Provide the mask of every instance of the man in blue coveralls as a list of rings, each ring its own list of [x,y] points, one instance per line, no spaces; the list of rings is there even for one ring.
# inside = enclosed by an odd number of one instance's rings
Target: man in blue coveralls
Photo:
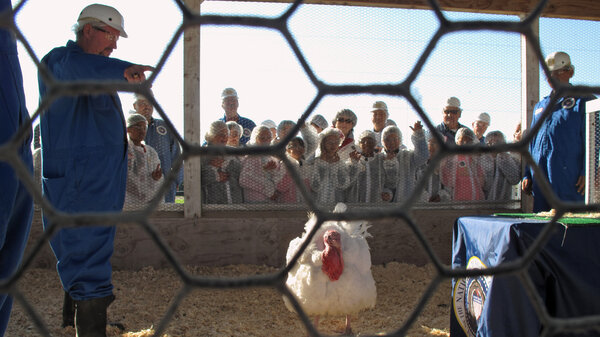
[[[44,194],[56,209],[68,213],[95,212],[118,212],[122,210],[125,193],[127,170],[127,140],[121,103],[116,92],[100,94],[57,97],[43,114],[40,122],[42,145],[42,184]],[[51,247],[57,259],[57,269],[63,288],[75,302],[75,327],[78,336],[106,336],[106,311],[109,304],[114,300],[110,259],[112,254],[116,226],[99,225],[76,228],[61,228],[50,240]],[[83,9],[74,28],[76,41],[68,41],[66,46],[53,49],[42,60],[57,81],[125,81],[136,83],[146,80],[144,72],[154,70],[149,66],[139,65],[109,57],[117,45],[119,37],[128,37],[124,29],[122,14],[112,7],[93,3]],[[40,73],[39,78],[40,97],[45,98],[48,89]],[[54,224],[49,218],[44,217],[44,228]]]
[[[154,108],[147,98],[139,94],[135,94],[136,101],[132,104],[136,112],[144,116],[148,122],[148,126],[146,136],[144,140],[146,144],[155,149],[158,154],[161,164],[162,173],[165,179],[170,172],[172,165],[176,158],[180,155],[181,151],[178,141],[168,128],[165,122],[161,119],[153,118],[153,114]],[[183,170],[180,168],[177,175],[177,179],[171,185],[165,196],[164,201],[167,203],[174,203],[177,189],[183,183]]]
[[[33,203],[31,197],[22,183],[17,177],[13,169],[8,163],[0,161],[0,280],[5,281],[15,272],[21,261],[30,229],[33,211]],[[9,142],[21,125],[28,122],[29,115],[26,108],[21,69],[17,54],[16,40],[11,32],[5,29],[0,29],[0,117],[2,121],[0,125],[0,146]],[[6,293],[0,293],[0,336],[3,336],[6,330],[14,299]],[[29,136],[18,148],[18,155],[28,169],[32,172],[31,136]],[[12,11],[12,6],[10,0],[0,0],[0,12]]]
[[[243,134],[240,140],[240,145],[245,145],[249,141],[250,137],[252,131],[256,125],[253,121],[247,118],[239,116],[237,111],[239,106],[239,98],[235,89],[231,88],[225,88],[222,93],[222,107],[225,113],[225,115],[220,119],[225,122],[234,121],[241,125],[243,129]]]
[[[584,163],[585,151],[585,103],[592,97],[573,97],[569,96],[559,98],[554,106],[550,107],[551,113],[545,120],[541,121],[541,127],[530,143],[529,150],[535,162],[547,178],[555,194],[563,201],[583,201],[585,186],[585,167]],[[551,77],[561,84],[568,84],[574,73],[574,68],[568,54],[563,52],[554,52],[547,56],[545,61],[551,73]],[[533,212],[549,211],[551,207],[537,183],[535,174],[529,167],[525,172],[525,176],[522,182],[522,188],[525,193],[529,194],[533,193],[534,199]],[[543,112],[550,102],[553,93],[535,105],[532,121],[532,126],[537,123]],[[548,78],[549,85],[554,88],[554,83]]]

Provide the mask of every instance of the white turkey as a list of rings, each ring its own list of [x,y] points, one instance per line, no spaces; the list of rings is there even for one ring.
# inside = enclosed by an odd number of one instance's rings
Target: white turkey
[[[348,335],[352,334],[350,319],[350,315],[358,313],[362,310],[374,307],[376,302],[376,287],[371,271],[371,258],[368,244],[366,238],[371,236],[367,231],[370,225],[361,221],[326,221],[316,233],[311,242],[300,256],[297,262],[288,274],[286,285],[295,296],[306,314],[310,316],[316,316],[314,326],[318,329],[319,316],[346,315],[346,324],[344,334]],[[316,217],[312,214],[305,226],[305,233],[290,242],[286,257],[286,263],[289,264],[291,260],[317,222]],[[337,203],[334,212],[344,212],[347,208],[345,204]],[[294,311],[293,305],[284,297],[285,304],[290,311]]]

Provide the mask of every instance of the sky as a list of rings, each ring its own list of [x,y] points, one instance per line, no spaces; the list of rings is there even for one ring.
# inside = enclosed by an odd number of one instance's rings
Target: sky
[[[328,84],[385,84],[402,82],[411,70],[439,25],[432,11],[362,7],[310,5],[302,5],[287,23],[316,77]],[[201,30],[201,75],[200,86],[201,136],[211,122],[223,116],[220,94],[224,87],[235,87],[240,97],[239,115],[251,118],[258,124],[268,118],[277,123],[285,119],[297,120],[317,93],[279,31],[231,26],[203,26]],[[463,113],[460,122],[468,126],[480,112],[487,112],[493,117],[489,130],[500,130],[510,139],[521,113],[520,35],[512,33],[479,31],[447,34],[438,43],[411,87],[412,92],[435,125],[441,122],[441,111],[447,97],[456,96],[462,101]],[[107,0],[101,3],[113,6],[123,14],[128,38],[120,38],[118,48],[110,56],[141,64],[156,65],[182,20],[178,7],[170,0]],[[57,10],[54,1],[29,0],[17,17],[17,23],[39,59],[54,47],[65,45],[74,35],[71,29],[81,11],[90,1],[68,0],[69,5]],[[572,83],[598,85],[596,65],[591,60],[600,60],[600,45],[592,42],[583,44],[578,36],[600,36],[600,24],[596,22],[541,18],[540,33],[543,54],[562,49],[570,54],[576,69]],[[348,96],[327,96],[317,106],[314,113],[321,113],[330,123],[338,110],[349,108],[358,115],[357,134],[370,127],[370,108],[375,100],[387,102],[391,118],[399,125],[406,141],[410,128],[419,118],[403,98],[365,94]],[[153,85],[155,96],[180,133],[183,132],[183,45],[181,37]],[[290,4],[205,1],[201,8],[202,14],[230,14],[275,17],[287,9]],[[24,49],[18,46],[23,70],[28,109],[32,115],[38,105],[37,70]],[[446,12],[449,19],[458,20],[476,19],[518,21],[517,16],[507,16]],[[120,93],[125,113],[132,109],[133,97],[130,93]],[[550,92],[542,72],[539,91],[542,97]]]

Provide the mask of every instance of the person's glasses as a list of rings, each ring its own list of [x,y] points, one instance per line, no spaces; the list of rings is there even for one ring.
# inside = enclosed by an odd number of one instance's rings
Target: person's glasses
[[[96,30],[105,33],[105,36],[107,40],[114,42],[118,41],[119,37],[119,36],[116,35],[111,33],[104,29],[99,27],[92,27]]]
[[[340,123],[353,123],[352,119],[337,118],[337,120],[336,121]]]
[[[457,114],[461,111],[459,110],[444,110],[444,113],[449,114]]]

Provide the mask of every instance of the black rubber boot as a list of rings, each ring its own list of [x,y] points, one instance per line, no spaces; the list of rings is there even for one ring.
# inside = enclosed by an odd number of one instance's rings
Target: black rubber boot
[[[106,337],[107,309],[116,296],[111,295],[106,297],[80,301],[75,301],[75,319],[76,337]]]
[[[65,294],[64,299],[62,313],[62,327],[64,328],[68,326],[74,327],[75,325],[74,321],[75,319],[75,304],[69,294],[65,290],[64,296]]]

